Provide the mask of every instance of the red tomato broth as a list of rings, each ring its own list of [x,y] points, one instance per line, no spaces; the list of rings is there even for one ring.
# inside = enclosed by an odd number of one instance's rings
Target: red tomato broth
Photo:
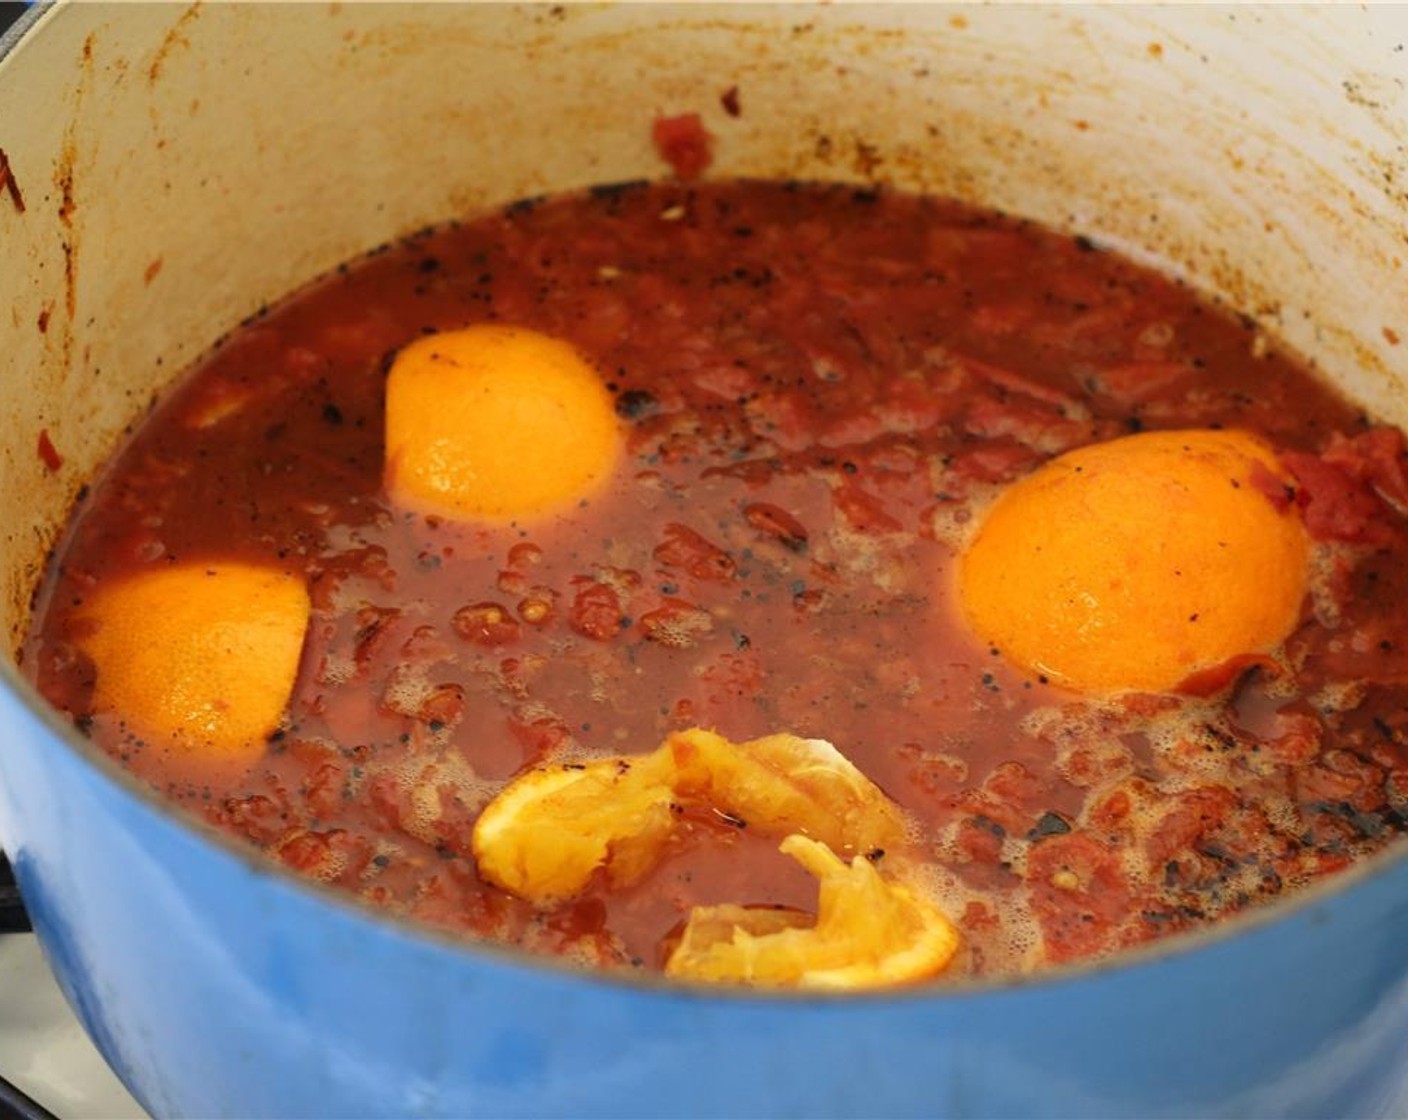
[[[955,974],[999,974],[1102,953],[1202,924],[1346,865],[1397,836],[1408,800],[1408,664],[1394,637],[1408,612],[1408,538],[1392,504],[1403,444],[1239,323],[1171,281],[1076,239],[948,202],[845,188],[747,182],[619,187],[515,205],[480,220],[426,231],[329,276],[237,328],[142,424],[80,505],[44,588],[23,663],[44,693],[102,747],[172,798],[300,871],[431,925],[608,966],[658,966],[662,942],[695,904],[730,901],[812,907],[815,883],[743,822],[689,812],[668,859],[643,882],[539,913],[476,876],[469,838],[479,809],[512,775],[542,762],[652,750],[670,730],[699,724],[740,740],[780,730],[829,739],[911,813],[936,894],[965,937]],[[1018,672],[964,630],[947,593],[955,540],[997,490],[1059,452],[1144,428],[1247,427],[1284,450],[1317,543],[1318,575],[1304,621],[1275,661],[1213,697],[1079,698]],[[506,527],[459,524],[394,508],[382,489],[382,388],[391,355],[420,334],[486,320],[522,325],[571,342],[603,372],[629,435],[628,459],[607,489],[567,516]],[[306,574],[315,609],[287,722],[252,772],[148,746],[117,717],[91,712],[92,666],[76,648],[74,612],[94,585],[146,565],[214,555],[282,563]]]

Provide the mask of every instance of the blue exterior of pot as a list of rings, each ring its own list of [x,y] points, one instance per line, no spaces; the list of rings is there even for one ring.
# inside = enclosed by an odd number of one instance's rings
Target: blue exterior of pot
[[[1000,1116],[1361,1116],[1401,1114],[1408,1082],[1408,866],[1401,858],[1211,936],[1108,965],[1005,986],[939,988],[857,998],[767,997],[615,981],[450,943],[402,927],[294,880],[177,820],[68,736],[8,670],[0,700],[0,841],[12,853],[37,931],[64,990],[104,1054],[139,1100],[157,1116],[245,1117]]]

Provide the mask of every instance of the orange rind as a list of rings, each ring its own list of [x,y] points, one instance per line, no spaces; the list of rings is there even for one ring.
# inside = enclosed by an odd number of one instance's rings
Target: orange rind
[[[818,911],[814,919],[796,912],[732,905],[697,907],[692,911],[679,942],[667,960],[665,973],[675,978],[725,984],[829,990],[863,989],[909,984],[936,976],[948,968],[961,942],[957,929],[944,915],[906,885],[885,878],[867,857],[859,856],[846,863],[824,843],[796,834],[785,839],[780,848],[819,880]]]
[[[1289,480],[1268,444],[1246,431],[1205,430],[1143,433],[1067,452],[1006,489],[989,509],[957,566],[958,601],[973,633],[1022,668],[1068,688],[1091,693],[1176,690],[1182,682],[1239,657],[1270,651],[1287,637],[1300,615],[1308,584],[1309,539],[1288,489]]]
[[[691,729],[672,734],[664,744],[674,762],[674,787],[680,798],[710,804],[746,821],[749,827],[768,836],[797,832],[813,838],[844,854],[865,854],[900,844],[905,828],[897,806],[830,742],[781,733],[737,744],[707,729]]]
[[[648,872],[662,854],[673,827],[672,792],[645,760],[610,759],[532,770],[506,787],[486,806],[473,831],[472,846],[482,878],[539,906],[549,906],[580,894],[600,870],[611,886],[627,886]]]
[[[116,713],[148,741],[223,756],[258,755],[282,718],[295,681],[311,608],[303,579],[268,567],[228,562],[181,564],[137,573],[100,586],[77,614],[82,630],[78,643],[95,665],[94,711]]]
[[[597,492],[610,476],[624,444],[611,397],[597,371],[568,343],[525,328],[484,324],[423,337],[402,349],[392,364],[386,387],[385,482],[394,500],[422,512],[465,520],[503,522],[533,518],[564,510]]]

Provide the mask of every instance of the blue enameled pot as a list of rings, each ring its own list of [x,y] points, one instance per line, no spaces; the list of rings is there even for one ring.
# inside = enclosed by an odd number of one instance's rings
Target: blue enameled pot
[[[719,140],[717,173],[884,180],[963,196],[1099,235],[1173,267],[1283,334],[1370,406],[1401,423],[1404,205],[1408,18],[1395,9],[999,8],[952,6],[764,6],[59,5],[31,10],[0,45],[0,547],[5,631],[17,649],[42,563],[77,492],[154,393],[239,318],[338,261],[431,221],[549,189],[662,174],[646,126],[655,112],[699,109]],[[438,938],[297,880],[172,811],[85,744],[6,661],[0,668],[0,844],[10,853],[48,959],[85,1026],[134,1094],[157,1116],[1355,1116],[1408,1110],[1408,865],[1400,848],[1321,887],[1213,931],[1100,965],[1004,984],[960,984],[863,997],[753,995],[602,977]],[[719,95],[740,88],[744,115],[725,114]],[[61,466],[34,453],[41,431],[62,456]]]

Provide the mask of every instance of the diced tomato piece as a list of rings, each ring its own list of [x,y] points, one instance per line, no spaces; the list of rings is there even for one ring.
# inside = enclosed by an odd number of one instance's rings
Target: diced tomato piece
[[[590,579],[577,582],[577,589],[569,614],[569,623],[573,630],[587,637],[600,641],[609,641],[620,632],[625,622],[619,596],[614,589],[602,583]]]
[[[41,429],[38,438],[38,454],[45,467],[51,472],[57,472],[62,466],[64,461],[52,441],[46,429]]]
[[[1371,486],[1340,463],[1306,453],[1293,452],[1282,455],[1282,460],[1298,481],[1297,500],[1300,505],[1307,529],[1314,538],[1368,545],[1385,545],[1395,540],[1398,534],[1393,511]]]
[[[662,542],[653,550],[653,557],[663,565],[681,569],[697,579],[726,582],[735,576],[736,564],[729,554],[689,527],[678,523],[670,523],[665,526]]]
[[[705,129],[698,113],[687,113],[676,116],[656,118],[652,126],[652,139],[658,152],[671,166],[676,176],[683,181],[690,181],[699,177],[712,162],[712,136]]]

